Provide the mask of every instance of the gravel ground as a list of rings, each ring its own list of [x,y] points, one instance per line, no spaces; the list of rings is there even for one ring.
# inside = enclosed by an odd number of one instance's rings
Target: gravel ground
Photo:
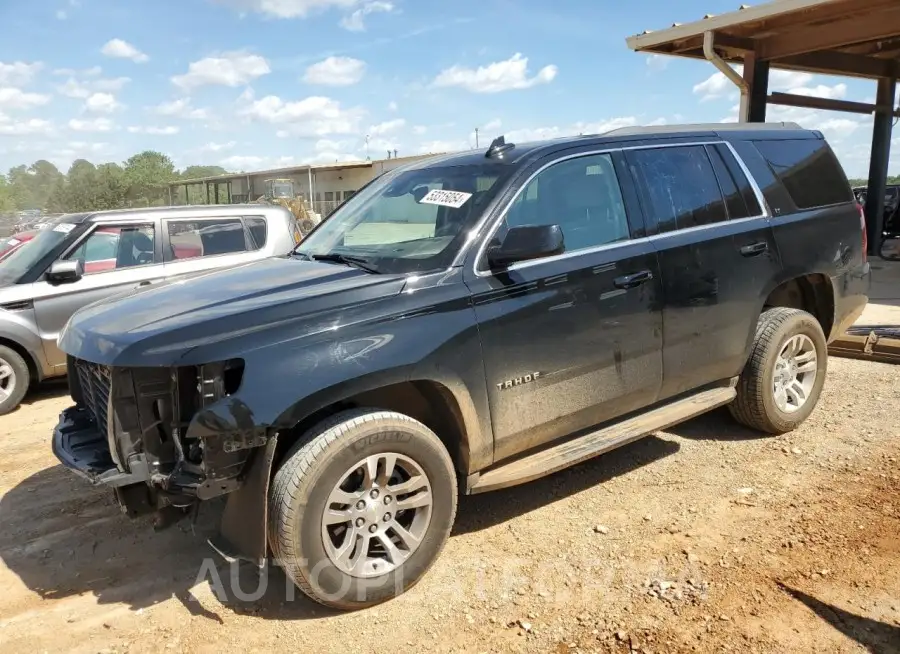
[[[513,489],[461,499],[456,529],[439,562],[418,586],[394,601],[358,613],[338,614],[307,601],[299,592],[291,599],[283,574],[273,569],[260,596],[253,597],[259,578],[248,567],[231,567],[212,556],[204,541],[216,528],[215,510],[205,510],[193,527],[185,522],[160,533],[120,515],[106,492],[91,489],[55,463],[47,440],[58,411],[69,403],[62,389],[49,389],[0,422],[0,526],[0,651],[157,652],[271,651],[356,652],[436,651],[441,652],[900,652],[900,501],[898,404],[900,367],[832,358],[821,406],[799,431],[769,439],[735,425],[724,411],[717,411],[545,479]]]

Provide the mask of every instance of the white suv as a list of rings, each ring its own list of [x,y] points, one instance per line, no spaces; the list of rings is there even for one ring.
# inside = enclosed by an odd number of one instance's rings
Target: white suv
[[[96,301],[177,275],[232,266],[257,259],[288,254],[302,238],[294,216],[284,207],[261,205],[206,205],[202,206],[153,208],[65,215],[41,229],[34,238],[0,263],[0,416],[17,407],[33,381],[66,375],[66,357],[57,346],[57,335],[75,311]]]

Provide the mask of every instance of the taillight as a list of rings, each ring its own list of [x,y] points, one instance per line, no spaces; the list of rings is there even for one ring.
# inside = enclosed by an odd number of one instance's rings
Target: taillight
[[[867,232],[865,211],[863,205],[857,204],[860,216],[860,221],[862,236],[862,262],[866,263],[867,259],[868,243],[868,237]]]

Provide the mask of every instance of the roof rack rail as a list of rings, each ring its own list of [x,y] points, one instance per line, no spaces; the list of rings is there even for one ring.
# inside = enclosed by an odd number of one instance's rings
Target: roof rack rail
[[[742,131],[784,129],[803,129],[798,123],[790,122],[745,123],[722,123],[686,124],[655,126],[636,126],[619,128],[603,133],[604,136],[613,135],[620,136],[650,134],[707,131],[721,132],[726,131]]]

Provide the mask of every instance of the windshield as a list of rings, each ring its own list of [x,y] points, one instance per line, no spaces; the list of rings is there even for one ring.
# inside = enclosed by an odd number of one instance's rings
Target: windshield
[[[51,251],[61,243],[76,226],[70,223],[60,222],[46,227],[38,232],[33,239],[21,246],[0,262],[0,284],[14,284],[37,263]]]
[[[513,170],[509,165],[485,163],[485,165],[448,166],[389,172],[352,197],[299,245],[295,251],[310,258],[339,255],[363,260],[379,273],[420,273],[445,268],[450,264],[464,243],[469,229],[475,225],[489,202],[494,197]]]

